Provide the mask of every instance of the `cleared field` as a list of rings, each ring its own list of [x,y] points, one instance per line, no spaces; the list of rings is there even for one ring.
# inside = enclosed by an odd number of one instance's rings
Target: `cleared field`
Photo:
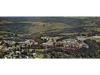
[[[58,32],[65,28],[71,28],[72,26],[62,23],[58,22],[51,23],[39,22],[30,22],[27,21],[23,22],[17,22],[20,23],[31,23],[32,24],[29,28],[29,33],[33,33],[44,32],[48,31],[51,32]]]
[[[22,37],[26,35],[20,34],[16,34],[20,37]]]
[[[87,37],[87,39],[96,40],[96,41],[100,41],[100,38],[94,38],[92,35],[91,37]]]
[[[0,31],[0,33],[12,33],[12,32]]]
[[[79,33],[60,33],[62,34],[58,34],[61,35],[75,35]]]
[[[3,35],[0,35],[0,38],[3,38]]]
[[[83,33],[79,33],[82,34],[88,34],[90,32],[81,32]]]
[[[36,51],[43,52],[47,50],[48,49],[35,49],[35,52]],[[29,49],[29,51],[33,51],[34,49]]]
[[[62,41],[74,41],[74,39],[65,39]]]
[[[100,28],[94,28],[95,31],[100,31]]]

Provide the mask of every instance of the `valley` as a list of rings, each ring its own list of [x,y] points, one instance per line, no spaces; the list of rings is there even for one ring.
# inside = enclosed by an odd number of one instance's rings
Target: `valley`
[[[1,17],[0,20],[0,58],[22,58],[100,58],[100,18],[98,17]]]

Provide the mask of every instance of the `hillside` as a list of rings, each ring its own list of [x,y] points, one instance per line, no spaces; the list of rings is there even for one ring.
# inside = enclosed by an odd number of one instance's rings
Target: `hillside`
[[[100,17],[0,17],[0,53],[0,58],[22,58],[61,58],[100,58]],[[13,54],[13,55],[10,54],[14,53]]]
[[[92,29],[94,25],[95,26],[99,27],[100,25],[100,18],[98,17],[3,17],[1,18],[0,19],[1,20],[0,24],[1,22],[0,26],[0,30],[3,31],[11,32],[19,34],[23,34],[27,33],[27,34],[42,33],[54,34],[67,33],[74,33],[86,31],[88,30],[84,29],[86,30],[82,29],[85,28],[82,26],[86,26],[84,27],[87,28],[89,27],[89,29],[92,25]],[[95,29],[96,31],[96,28]]]
[[[25,21],[34,22],[44,22],[48,23],[57,22],[64,23],[65,24],[74,26],[83,25],[94,23],[96,23],[100,22],[100,17],[3,17],[4,20],[15,22]]]

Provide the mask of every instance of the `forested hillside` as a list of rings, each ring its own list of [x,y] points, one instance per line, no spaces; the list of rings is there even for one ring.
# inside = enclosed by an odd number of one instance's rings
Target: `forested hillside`
[[[98,17],[2,17],[4,18],[0,18],[0,21],[4,21],[0,24],[1,27],[0,28],[3,32],[4,31],[18,33],[33,33],[44,32],[46,31],[54,33],[55,32],[63,33],[66,32],[76,32],[87,31],[83,29],[83,26],[88,26],[86,27],[91,26],[91,27],[95,26],[99,27],[100,25],[100,18]]]

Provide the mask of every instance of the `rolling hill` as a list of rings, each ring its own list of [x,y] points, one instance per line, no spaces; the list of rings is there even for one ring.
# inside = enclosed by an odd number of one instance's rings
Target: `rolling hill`
[[[1,17],[0,20],[1,21],[0,24],[1,22],[0,26],[0,30],[3,31],[11,32],[19,34],[27,34],[25,33],[29,34],[42,33],[46,33],[44,32],[49,33],[57,33],[55,34],[59,33],[74,32],[78,32],[83,31],[82,25],[83,26],[100,26],[99,23],[100,25],[100,18],[98,17]]]

